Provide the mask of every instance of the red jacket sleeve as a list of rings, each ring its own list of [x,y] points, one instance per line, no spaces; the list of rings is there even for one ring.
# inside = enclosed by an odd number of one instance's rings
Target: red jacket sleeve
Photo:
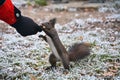
[[[15,9],[14,5],[12,4],[11,0],[5,0],[5,2],[1,5],[0,6],[0,20],[4,21],[10,25],[14,24],[17,20],[16,18],[14,9]]]

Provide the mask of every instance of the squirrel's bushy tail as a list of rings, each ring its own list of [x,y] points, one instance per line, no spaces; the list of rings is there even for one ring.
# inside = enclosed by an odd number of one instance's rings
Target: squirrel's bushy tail
[[[85,43],[76,43],[68,49],[69,56],[69,60],[72,61],[77,61],[84,58],[89,55],[90,55],[90,45],[89,45]]]

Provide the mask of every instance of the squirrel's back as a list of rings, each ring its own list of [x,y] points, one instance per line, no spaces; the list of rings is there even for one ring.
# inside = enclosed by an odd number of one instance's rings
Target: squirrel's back
[[[76,43],[68,49],[69,56],[69,60],[72,61],[77,61],[84,58],[89,55],[90,55],[90,45],[85,43]]]

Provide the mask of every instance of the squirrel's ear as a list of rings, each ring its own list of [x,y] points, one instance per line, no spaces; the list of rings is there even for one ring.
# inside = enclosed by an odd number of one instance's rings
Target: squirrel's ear
[[[53,28],[56,22],[56,18],[51,19],[49,22],[52,24]]]

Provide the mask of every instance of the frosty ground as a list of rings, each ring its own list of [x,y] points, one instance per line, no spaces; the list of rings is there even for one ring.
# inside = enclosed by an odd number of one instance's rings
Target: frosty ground
[[[5,25],[8,29],[4,30],[0,36],[2,36],[2,43],[0,51],[0,78],[4,80],[13,80],[11,79],[20,80],[72,80],[105,80],[103,79],[119,80],[120,78],[120,9],[110,8],[103,7],[98,10],[100,11],[88,12],[90,11],[84,12],[77,11],[75,12],[68,12],[64,11],[56,12],[52,12],[45,9],[29,7],[23,7],[25,8],[21,8],[23,14],[30,17],[36,21],[39,24],[43,22],[47,21],[52,18],[56,17],[58,21],[57,22],[55,26],[58,32],[60,38],[62,42],[66,48],[67,50],[72,44],[77,43],[83,42],[90,43],[91,45],[91,55],[85,59],[82,60],[77,62],[71,62],[72,66],[72,67],[69,72],[65,72],[61,63],[58,63],[58,65],[57,69],[53,70],[47,70],[46,72],[45,68],[50,65],[48,61],[49,56],[51,52],[49,45],[43,40],[38,37],[41,34],[45,35],[44,32],[38,33],[35,35],[24,37],[23,37],[17,33],[14,29],[2,22],[0,24],[4,27]]]

